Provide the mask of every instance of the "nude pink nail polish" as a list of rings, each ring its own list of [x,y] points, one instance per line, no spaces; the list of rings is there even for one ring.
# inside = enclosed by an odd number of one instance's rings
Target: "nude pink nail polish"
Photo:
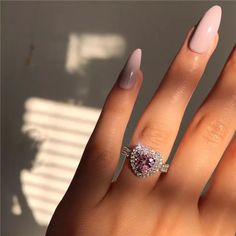
[[[141,49],[137,49],[133,51],[133,52],[130,56],[124,67],[119,76],[118,82],[120,87],[124,89],[128,89],[132,88],[135,83],[135,72],[140,69],[141,59],[142,52]]]
[[[221,19],[222,11],[220,6],[216,5],[212,7],[204,14],[204,15],[198,25],[191,39],[189,44],[189,48],[193,51],[197,53],[202,53],[207,51],[208,50],[213,39],[216,35],[219,28]]]

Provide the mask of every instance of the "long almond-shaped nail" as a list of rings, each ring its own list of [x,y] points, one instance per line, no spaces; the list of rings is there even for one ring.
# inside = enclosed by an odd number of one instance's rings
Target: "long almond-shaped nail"
[[[119,76],[118,82],[120,87],[124,89],[128,89],[132,88],[135,83],[136,79],[136,75],[135,77],[136,72],[140,69],[141,59],[142,52],[141,49],[136,49],[130,56],[125,65]]]
[[[220,25],[222,11],[220,6],[216,5],[212,7],[204,14],[204,15],[198,25],[191,39],[189,44],[189,48],[193,51],[198,53],[202,53],[208,50],[210,46],[213,39],[216,35]]]

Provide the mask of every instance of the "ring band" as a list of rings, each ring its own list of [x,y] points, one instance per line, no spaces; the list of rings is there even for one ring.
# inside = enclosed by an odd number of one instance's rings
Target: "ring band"
[[[161,153],[160,153],[149,148],[141,144],[139,144],[131,148],[124,146],[122,151],[121,154],[129,158],[131,167],[135,175],[139,177],[146,177],[152,175],[156,172],[159,171],[163,173],[165,173],[168,171],[169,165],[164,163]]]

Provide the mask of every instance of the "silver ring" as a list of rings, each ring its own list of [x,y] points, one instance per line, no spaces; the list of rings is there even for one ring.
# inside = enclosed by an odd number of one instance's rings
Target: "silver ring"
[[[124,146],[122,151],[121,154],[129,158],[131,167],[135,175],[139,177],[146,177],[152,175],[156,172],[158,171],[166,173],[168,171],[169,165],[164,163],[161,153],[160,153],[149,148],[141,144],[139,144],[131,148]]]

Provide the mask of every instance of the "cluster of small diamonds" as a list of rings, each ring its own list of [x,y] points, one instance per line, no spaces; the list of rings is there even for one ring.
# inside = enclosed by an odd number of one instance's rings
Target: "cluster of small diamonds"
[[[152,175],[163,167],[163,161],[160,153],[140,144],[138,144],[138,145],[134,147],[130,155],[130,161],[132,169],[137,176],[140,177],[146,177]]]

